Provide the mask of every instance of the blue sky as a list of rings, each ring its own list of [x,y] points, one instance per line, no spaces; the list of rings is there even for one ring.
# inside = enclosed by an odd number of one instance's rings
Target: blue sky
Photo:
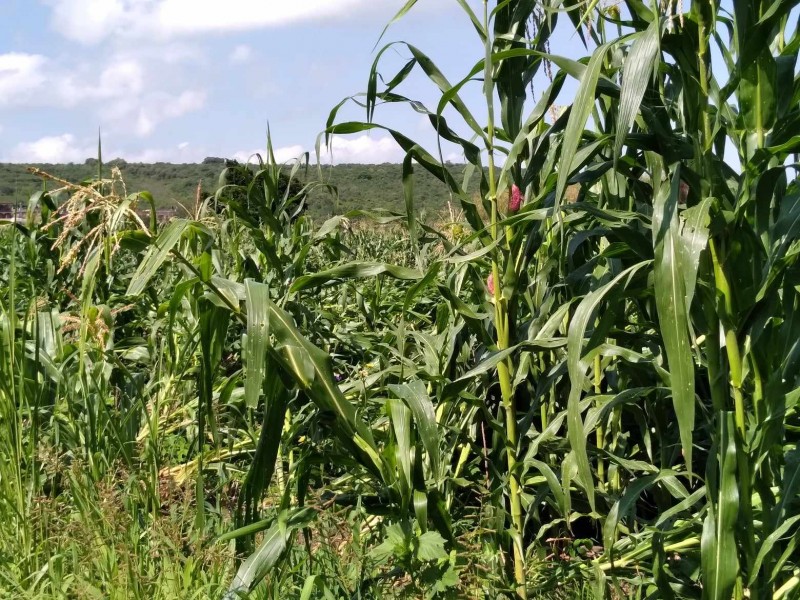
[[[312,149],[332,107],[343,98],[365,90],[374,47],[381,30],[402,4],[401,0],[141,0],[1,0],[0,13],[0,162],[80,162],[96,154],[97,132],[101,127],[105,159],[118,156],[137,162],[197,162],[208,156],[244,157],[265,147],[268,123],[279,160],[286,160]],[[419,5],[388,31],[384,41],[406,40],[428,53],[453,82],[466,74],[482,53],[479,40],[455,0],[420,0]],[[397,162],[403,154],[385,134],[377,132],[337,139],[333,159],[337,162]],[[408,108],[378,110],[378,118],[434,149],[432,132],[421,116]],[[556,38],[552,52],[577,57],[585,53],[575,35],[566,28]],[[403,91],[435,108],[436,92],[422,77],[415,77]],[[390,76],[409,54],[400,48],[387,54],[385,73]],[[364,119],[364,110],[354,106],[341,112],[341,119]],[[478,84],[465,94],[476,107],[480,106]],[[445,157],[458,161],[454,147],[444,147]],[[469,0],[479,10],[481,1]]]

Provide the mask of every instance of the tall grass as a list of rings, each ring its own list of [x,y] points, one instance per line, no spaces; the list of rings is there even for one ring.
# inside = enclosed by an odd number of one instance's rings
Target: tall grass
[[[128,193],[118,175],[35,195],[27,224],[2,226],[0,313],[0,511],[0,590],[46,596],[208,597],[366,597],[376,594],[434,597],[798,598],[798,401],[800,394],[797,143],[798,114],[796,1],[693,2],[682,16],[656,4],[506,0],[495,4],[458,2],[486,51],[453,85],[421,49],[401,44],[409,59],[397,73],[381,73],[388,46],[379,51],[368,80],[365,122],[339,122],[337,105],[324,132],[328,136],[376,129],[383,103],[405,103],[426,114],[438,136],[461,147],[469,164],[462,184],[434,154],[399,131],[386,129],[407,153],[402,170],[407,214],[359,211],[314,226],[303,211],[308,194],[324,184],[286,185],[308,160],[278,166],[270,148],[247,168],[223,171],[215,196],[198,196],[191,218],[145,224],[132,209],[150,196]],[[414,209],[413,177],[420,168],[443,180],[464,216],[459,234],[420,221]],[[586,47],[587,58],[575,62],[549,50],[558,27],[569,27]],[[414,70],[422,70],[441,99],[429,111],[403,89]],[[577,80],[575,99],[563,111],[555,104],[568,77]],[[477,86],[485,106],[474,112],[465,99],[468,87]]]

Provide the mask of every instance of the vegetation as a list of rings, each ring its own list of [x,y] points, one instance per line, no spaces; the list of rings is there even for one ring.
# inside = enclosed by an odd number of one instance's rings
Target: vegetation
[[[309,215],[317,219],[325,218],[353,210],[378,208],[398,212],[405,211],[402,187],[397,185],[402,173],[401,164],[345,164],[323,167],[322,179],[339,190],[335,196],[322,189],[313,191],[307,203]],[[109,168],[119,167],[130,190],[148,190],[153,196],[159,209],[180,209],[193,197],[199,183],[210,194],[220,186],[220,173],[225,167],[225,159],[209,157],[201,164],[173,164],[163,163],[151,164],[129,163],[116,159],[104,165]],[[30,195],[43,188],[41,180],[29,172],[28,167],[33,167],[69,181],[84,181],[97,175],[97,159],[88,159],[85,164],[37,165],[0,164],[0,209],[4,205],[25,205]],[[445,209],[449,197],[447,187],[431,174],[421,173],[415,183],[416,210],[432,217]],[[308,170],[302,169],[295,174],[304,183],[320,180],[319,174],[312,158]],[[450,165],[451,173],[456,176],[463,171],[463,165]]]
[[[387,129],[408,155],[401,169],[404,214],[361,210],[333,216],[317,226],[299,207],[311,195],[333,191],[325,181],[286,186],[305,167],[276,165],[271,154],[196,203],[188,218],[144,222],[134,210],[136,202],[155,202],[149,194],[128,194],[119,173],[81,186],[57,180],[32,199],[28,222],[0,228],[0,485],[0,592],[11,597],[463,597],[788,599],[800,597],[800,318],[800,193],[795,156],[800,142],[799,36],[794,1],[736,1],[730,14],[713,1],[694,2],[682,16],[633,0],[609,7],[593,2],[505,0],[477,12],[459,2],[487,50],[473,70],[453,85],[419,48],[400,45],[411,58],[398,72],[380,73],[386,45],[370,72],[365,122],[340,122],[334,108],[325,134],[348,134],[379,128],[380,104],[411,102],[405,79],[420,69],[442,96],[429,118],[441,138],[460,145],[469,161],[462,179],[403,133]],[[459,214],[434,226],[418,218],[416,184],[423,170],[442,182]],[[590,56],[575,62],[548,52],[548,40],[560,19],[574,28]],[[463,88],[476,84],[485,94],[485,115],[474,114],[461,99]],[[565,110],[551,110],[567,77],[580,81],[574,100]],[[532,99],[530,83],[539,76],[548,82],[540,97]]]

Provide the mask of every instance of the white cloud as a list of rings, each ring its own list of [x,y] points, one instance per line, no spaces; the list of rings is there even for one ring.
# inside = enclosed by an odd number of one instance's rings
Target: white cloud
[[[347,137],[333,136],[331,145],[332,149],[329,155],[323,148],[321,160],[331,161],[336,164],[349,163],[355,163],[378,164],[386,162],[397,162],[402,160],[405,154],[395,141],[391,137],[372,138],[366,134],[356,137]]]
[[[47,61],[45,57],[37,54],[13,53],[0,54],[0,106],[12,105],[24,102],[30,94],[43,86],[46,81],[43,68]]]
[[[48,105],[63,107],[72,107],[86,101],[98,101],[140,94],[143,90],[145,77],[144,68],[139,62],[133,59],[111,59],[96,77],[92,74],[95,68],[80,67],[72,69],[57,66],[49,59],[41,55],[14,53],[0,54],[0,106],[15,106]]]
[[[37,54],[8,53],[0,55],[0,107],[54,107],[62,109],[94,109],[104,127],[124,133],[132,133],[143,137],[151,134],[160,123],[200,109],[205,105],[206,92],[198,89],[174,90],[176,86],[163,72],[153,68],[148,71],[141,60],[131,55],[113,55],[108,58],[101,58],[98,64],[63,65],[56,60]]]
[[[305,151],[301,144],[272,149],[277,163],[284,163],[292,161],[299,158]],[[265,147],[257,150],[235,152],[231,158],[241,163],[252,162],[256,161],[255,155],[259,153],[264,160],[267,156],[267,151]]]
[[[201,109],[205,105],[206,97],[206,92],[195,90],[187,90],[176,96],[171,96],[167,94],[162,94],[154,95],[153,101],[148,108],[143,108],[139,115],[149,112],[149,120],[157,124],[165,120],[179,117],[191,112]]]
[[[96,155],[96,146],[86,145],[79,143],[74,135],[67,133],[60,135],[43,137],[35,141],[19,143],[13,148],[8,156],[3,158],[4,162],[25,163],[51,163],[82,162],[88,157]]]
[[[111,35],[119,33],[118,29],[128,17],[134,3],[127,0],[52,0],[47,2],[53,6],[52,22],[55,28],[80,42],[90,44],[98,42]]]
[[[20,143],[13,147],[10,152],[0,157],[0,162],[31,164],[36,163],[65,163],[69,162],[82,163],[88,158],[97,157],[97,141],[87,138],[79,139],[71,133],[65,133],[60,135],[46,136],[31,142]],[[103,145],[103,155],[106,159],[121,158],[131,163],[154,163],[159,162],[182,163],[199,163],[208,154],[204,148],[195,146],[188,142],[184,142],[171,147],[155,147],[132,151],[128,151],[106,143],[104,136]]]
[[[239,45],[234,48],[229,57],[230,62],[235,63],[244,63],[249,61],[252,57],[252,48],[247,45]]]
[[[37,54],[0,54],[0,107],[31,106],[51,106],[59,108],[83,108],[94,103],[102,123],[117,131],[132,133],[142,137],[150,135],[160,123],[203,108],[206,101],[206,92],[197,89],[172,92],[159,90],[156,82],[148,79],[146,69],[138,60],[128,57],[111,57],[97,76],[92,69],[84,65],[70,70],[57,65],[45,57]]]
[[[156,9],[157,21],[163,31],[169,33],[198,33],[220,31],[231,31],[280,26],[313,19],[317,20],[337,15],[363,4],[365,0],[305,0],[301,2],[265,2],[261,0],[228,0],[224,2],[206,2],[200,3],[195,0],[162,0]]]
[[[297,2],[267,2],[263,0],[229,0],[222,2],[187,0],[46,0],[53,8],[52,23],[55,30],[69,38],[84,44],[95,44],[107,38],[120,36],[158,38],[164,39],[176,36],[250,30],[269,27],[279,27],[304,21],[328,19],[347,14],[356,14],[355,9],[375,8],[375,0],[305,0]]]
[[[204,56],[202,49],[192,44],[178,43],[170,43],[168,44],[160,44],[152,48],[150,52],[154,57],[161,62],[169,64],[177,64],[185,62],[196,62],[202,60]],[[147,52],[141,48],[137,48],[138,54],[146,54]]]
[[[135,60],[128,59],[113,63],[103,71],[100,77],[99,88],[104,94],[111,95],[117,95],[140,94],[143,88],[144,75],[142,66]]]
[[[199,63],[206,64],[209,57],[209,48],[199,40],[177,40],[173,41],[153,40],[144,43],[140,40],[120,40],[120,43],[113,43],[117,59],[122,60],[132,58],[143,62],[155,64],[162,68],[166,65],[179,65],[185,63]]]
[[[144,163],[168,162],[171,163],[197,163],[203,160],[205,154],[202,148],[196,148],[188,142],[183,142],[174,147],[166,148],[149,148],[139,151],[126,153],[121,155],[127,162]]]
[[[186,90],[177,95],[164,92],[152,92],[139,96],[127,96],[103,106],[100,111],[100,116],[104,122],[109,124],[113,130],[122,133],[133,133],[140,137],[146,137],[153,133],[158,125],[165,121],[176,118],[203,108],[206,100],[206,93],[201,90]]]
[[[144,90],[144,70],[141,64],[134,60],[122,60],[112,62],[101,73],[96,83],[90,81],[81,73],[54,74],[47,78],[51,82],[48,87],[49,95],[51,102],[56,105],[70,107],[89,101],[100,101],[123,97],[130,97],[139,95]]]
[[[61,135],[47,136],[31,142],[18,143],[7,155],[0,157],[0,161],[18,163],[50,163],[81,162],[96,155],[96,141],[89,139],[78,140],[74,134],[66,133]],[[356,137],[333,137],[333,160],[336,164],[347,163],[373,163],[396,162],[402,159],[404,153],[390,137],[373,138],[364,135]],[[142,150],[129,152],[106,145],[104,137],[104,156],[111,158],[121,157],[129,162],[151,163],[158,162],[191,163],[200,162],[208,153],[207,149],[185,142],[166,148],[146,148]],[[273,149],[277,163],[286,163],[300,158],[306,150],[302,145],[296,144]],[[236,152],[230,157],[241,162],[255,161],[254,154],[266,157],[266,148]],[[326,163],[331,162],[331,156],[323,147],[321,160]],[[311,150],[310,162],[315,160]]]
[[[333,136],[332,141],[332,153],[322,146],[321,151],[320,162],[339,164],[347,163],[378,164],[386,162],[399,162],[404,158],[404,152],[391,137],[372,138],[367,135],[363,135],[356,137],[347,137]],[[274,153],[277,163],[284,163],[300,157],[306,150],[301,144],[274,149]],[[257,150],[237,152],[231,157],[241,162],[245,162],[257,152],[265,158],[266,152],[265,148]],[[310,152],[310,162],[315,161],[313,148]]]

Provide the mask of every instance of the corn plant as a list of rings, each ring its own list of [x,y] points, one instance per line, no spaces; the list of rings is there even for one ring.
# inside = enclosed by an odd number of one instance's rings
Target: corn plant
[[[497,384],[506,425],[494,427],[508,462],[500,476],[517,594],[526,596],[526,554],[546,530],[571,531],[581,522],[603,546],[593,561],[594,578],[643,580],[668,597],[701,581],[704,597],[783,597],[797,589],[795,520],[784,510],[797,504],[797,450],[794,427],[797,392],[796,183],[797,45],[795,2],[692,2],[687,14],[675,14],[675,4],[631,1],[608,7],[592,2],[564,6],[559,2],[484,2],[482,12],[459,2],[487,51],[472,71],[452,84],[423,51],[403,43],[410,59],[395,75],[378,74],[384,47],[373,65],[367,90],[367,123],[336,123],[333,110],[328,135],[383,128],[373,120],[380,103],[407,103],[427,116],[440,139],[460,145],[471,168],[482,173],[479,194],[485,220],[468,190],[445,169],[442,161],[400,132],[387,130],[408,154],[403,168],[407,191],[412,189],[413,161],[445,182],[475,233],[445,259],[463,266],[477,289],[485,277],[490,308],[482,319],[465,319],[486,342],[494,375],[483,384],[489,401]],[[548,41],[563,16],[592,54],[577,62],[551,53]],[[401,85],[418,68],[442,94],[437,107],[429,109],[401,94]],[[482,121],[462,98],[464,89],[481,77],[486,111]],[[554,103],[567,76],[579,82],[574,100],[562,113]],[[530,96],[530,85],[544,70],[546,87],[537,99]],[[450,294],[452,310],[460,310],[457,294]],[[498,203],[504,192],[510,197],[504,209]],[[412,0],[398,14],[399,19],[416,3]],[[578,197],[564,197],[570,186]]]

